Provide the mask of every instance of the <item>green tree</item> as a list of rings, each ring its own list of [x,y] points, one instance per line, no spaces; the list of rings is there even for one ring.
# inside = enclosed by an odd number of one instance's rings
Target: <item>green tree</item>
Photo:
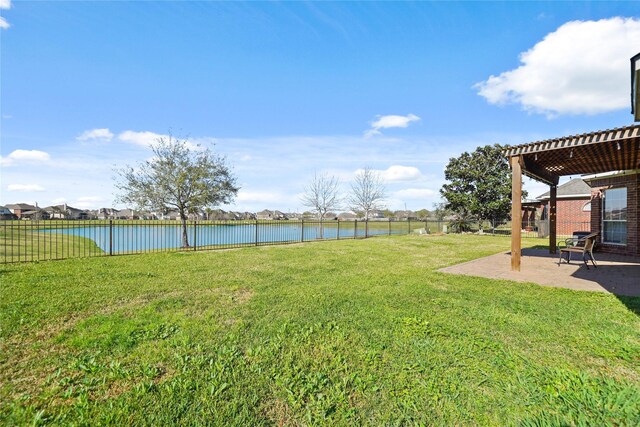
[[[497,144],[479,147],[472,153],[465,152],[456,158],[451,158],[445,169],[445,178],[448,182],[443,185],[440,192],[446,201],[444,208],[452,211],[460,217],[467,218],[472,217],[482,226],[483,221],[500,221],[509,217],[511,208],[511,170],[503,154],[503,146]],[[526,197],[525,191],[522,197]]]
[[[422,220],[425,219],[429,218],[430,214],[430,211],[426,209],[423,209],[416,211],[415,214],[417,218]]]
[[[454,213],[452,212],[446,208],[446,203],[442,202],[439,203],[434,203],[433,205],[433,209],[432,213],[435,218],[439,221],[443,221],[445,217],[450,215]]]
[[[121,169],[117,169],[116,188],[121,191],[116,200],[123,203],[132,204],[142,210],[154,210],[165,212],[175,208],[179,213],[182,224],[182,247],[189,247],[186,221],[188,214],[200,212],[204,209],[231,202],[239,190],[236,184],[236,180],[227,164],[225,158],[199,146],[194,147],[185,139],[181,140],[171,137],[160,137],[152,147],[154,157],[133,167],[128,165]]]
[[[392,211],[387,208],[382,211],[385,218],[395,218],[396,214],[396,212]]]

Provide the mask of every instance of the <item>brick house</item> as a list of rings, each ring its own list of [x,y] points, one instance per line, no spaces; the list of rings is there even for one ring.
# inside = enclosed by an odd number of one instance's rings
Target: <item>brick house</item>
[[[590,184],[592,193],[591,208],[591,231],[600,233],[599,250],[614,253],[633,255],[640,255],[640,169],[586,176],[585,180]]]
[[[6,208],[19,219],[21,218],[24,212],[31,211],[35,211],[36,207],[32,205],[24,203],[19,203],[15,204],[10,204],[6,205]]]
[[[520,271],[521,250],[522,202],[522,174],[550,185],[548,210],[549,216],[549,249],[552,254],[556,252],[558,225],[558,181],[561,176],[582,175],[584,180],[590,187],[590,231],[598,233],[596,250],[640,257],[640,123],[629,126],[539,141],[507,148],[505,154],[512,168],[512,237],[511,260],[512,270]]]
[[[590,230],[591,213],[591,188],[582,178],[575,178],[557,187],[557,200],[556,204],[557,226],[557,233],[561,235],[571,235],[575,231],[586,231]],[[548,224],[550,205],[550,192],[546,192],[533,200],[528,200],[523,203],[523,228],[538,226],[542,236],[548,236]]]

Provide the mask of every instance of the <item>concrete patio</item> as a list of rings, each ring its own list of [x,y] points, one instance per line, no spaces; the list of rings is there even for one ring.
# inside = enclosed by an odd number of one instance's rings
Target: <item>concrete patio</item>
[[[558,256],[549,254],[548,249],[522,249],[521,271],[511,271],[511,252],[506,252],[486,257],[438,270],[447,273],[534,283],[544,286],[559,287],[577,290],[604,292],[612,293],[617,295],[640,296],[640,258],[600,253],[594,254],[598,268],[594,268],[591,264],[589,271],[584,265],[581,255],[573,254],[572,261],[568,264],[564,261],[558,266]]]

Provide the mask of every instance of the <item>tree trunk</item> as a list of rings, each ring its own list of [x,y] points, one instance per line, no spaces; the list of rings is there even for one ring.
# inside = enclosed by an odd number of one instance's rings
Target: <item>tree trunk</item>
[[[187,218],[183,211],[184,210],[180,210],[180,215],[182,227],[182,247],[184,248],[188,248],[189,246],[187,230]]]

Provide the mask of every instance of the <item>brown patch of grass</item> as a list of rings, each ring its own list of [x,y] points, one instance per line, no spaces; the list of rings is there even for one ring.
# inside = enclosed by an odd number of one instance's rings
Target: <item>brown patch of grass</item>
[[[585,362],[584,367],[592,372],[594,376],[601,375],[603,370],[608,372],[609,375],[620,381],[628,381],[634,383],[640,383],[640,371],[624,366],[611,364],[610,362],[603,358],[588,357],[584,359]]]
[[[253,297],[254,293],[251,289],[243,288],[241,288],[236,290],[231,293],[231,297],[232,301],[239,304],[243,304],[247,302]]]
[[[280,399],[276,399],[267,403],[264,409],[264,413],[275,425],[282,426],[298,426],[303,425],[293,418],[293,412],[289,406],[286,402]]]

